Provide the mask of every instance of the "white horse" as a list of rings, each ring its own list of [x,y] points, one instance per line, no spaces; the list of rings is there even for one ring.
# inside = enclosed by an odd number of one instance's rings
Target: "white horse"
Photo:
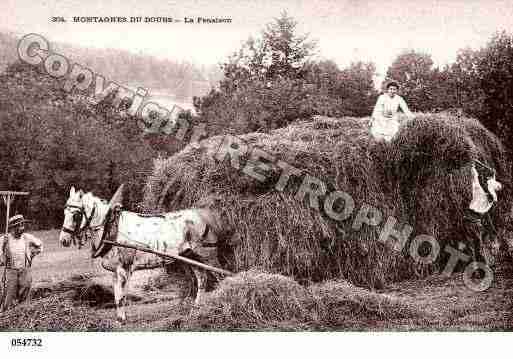
[[[76,240],[81,241],[81,236],[87,234],[92,237],[91,244],[94,259],[102,256],[102,267],[113,272],[113,286],[117,317],[120,321],[125,321],[126,317],[125,310],[123,306],[127,284],[132,274],[135,270],[156,268],[165,264],[164,260],[158,256],[131,249],[109,245],[103,242],[104,232],[108,231],[106,220],[110,207],[106,201],[94,196],[91,192],[85,194],[82,190],[77,191],[72,186],[64,210],[64,220],[59,240],[62,245],[67,247]],[[220,228],[218,218],[210,209],[203,208],[199,209],[190,209],[153,216],[143,215],[127,211],[120,212],[117,224],[117,236],[108,239],[121,244],[136,245],[169,253],[192,257],[196,260],[209,260],[219,266],[216,258],[202,256],[202,251],[207,247],[216,245]],[[207,275],[206,271],[195,266],[191,267],[197,282],[197,289],[195,303],[199,303],[206,287]]]

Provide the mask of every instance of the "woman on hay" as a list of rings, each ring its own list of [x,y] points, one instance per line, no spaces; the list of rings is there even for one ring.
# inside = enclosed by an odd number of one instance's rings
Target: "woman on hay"
[[[408,118],[413,119],[414,115],[410,111],[406,103],[402,97],[397,94],[399,87],[396,81],[390,81],[386,86],[386,92],[379,96],[373,111],[372,115],[370,131],[371,135],[378,140],[383,139],[386,141],[390,141],[392,139],[399,129],[398,113],[400,108]]]

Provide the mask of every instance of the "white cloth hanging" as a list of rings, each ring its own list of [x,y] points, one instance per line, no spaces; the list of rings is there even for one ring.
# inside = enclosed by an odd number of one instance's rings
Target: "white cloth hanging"
[[[488,212],[497,200],[497,191],[501,190],[502,186],[495,178],[495,175],[487,180],[487,184],[488,190],[492,196],[493,200],[489,200],[486,192],[481,186],[479,182],[478,173],[473,164],[471,168],[472,176],[472,199],[469,208],[477,213],[484,214]]]

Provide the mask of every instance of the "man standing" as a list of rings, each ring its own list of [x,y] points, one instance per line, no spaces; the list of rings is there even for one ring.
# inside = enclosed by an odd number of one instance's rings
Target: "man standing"
[[[30,234],[24,233],[25,229],[24,224],[26,221],[22,215],[15,215],[8,220],[8,235],[0,238],[0,264],[5,266],[2,274],[2,292],[0,312],[7,310],[13,305],[15,300],[20,303],[26,300],[30,291],[32,282],[31,271],[31,265],[33,257],[42,252],[42,244],[41,240]]]
[[[489,232],[493,232],[494,228],[488,213],[491,208],[497,201],[497,191],[501,190],[502,186],[495,178],[495,171],[476,160],[471,166],[472,182],[472,199],[469,206],[465,211],[464,218],[464,226],[465,236],[471,247],[473,255],[473,261],[478,262],[487,263],[482,252],[483,226],[486,225],[485,229]]]

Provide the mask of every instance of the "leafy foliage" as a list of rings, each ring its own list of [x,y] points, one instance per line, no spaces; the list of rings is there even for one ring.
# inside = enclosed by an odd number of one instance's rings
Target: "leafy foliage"
[[[420,111],[429,111],[433,106],[431,93],[430,89],[432,88],[434,74],[432,70],[433,62],[430,55],[423,53],[419,53],[411,50],[402,53],[395,59],[389,68],[386,75],[386,79],[398,81],[401,85],[401,91],[408,100],[409,105],[413,110]]]
[[[513,144],[511,138],[513,132],[513,36],[503,32],[495,35],[491,40],[478,58],[477,67],[483,99],[483,111],[480,118],[485,126],[495,133],[500,134],[503,139],[511,149]]]
[[[377,94],[373,86],[374,65],[358,62],[341,71],[333,61],[314,61],[315,42],[310,40],[307,35],[297,34],[295,21],[284,12],[280,17],[267,25],[258,39],[251,38],[246,41],[238,52],[232,55],[222,67],[224,75],[218,90],[213,90],[206,96],[194,99],[194,103],[200,122],[206,123],[211,134],[228,133],[245,133],[255,131],[266,131],[286,126],[292,122],[319,114],[334,116],[364,116],[370,112]]]
[[[439,68],[433,68],[433,62],[430,55],[409,50],[399,55],[387,71],[387,80],[393,79],[399,82],[401,86],[401,91],[411,108],[418,111],[429,111],[456,110],[477,118],[504,142],[511,151],[513,147],[511,140],[513,133],[513,128],[511,124],[513,119],[513,36],[503,31],[494,35],[484,48],[476,50],[466,48],[459,50],[455,63]]]
[[[107,98],[100,104],[91,104],[63,91],[59,82],[29,65],[16,63],[7,68],[5,74],[0,76],[0,140],[2,147],[0,154],[0,164],[3,174],[0,178],[0,188],[30,191],[29,203],[25,206],[25,214],[36,221],[39,227],[52,227],[62,223],[62,210],[71,184],[92,191],[108,199],[120,183],[126,183],[130,189],[127,199],[127,207],[134,207],[140,199],[144,181],[155,151],[137,135],[140,131],[134,118],[120,114],[108,103],[111,99]]]
[[[315,46],[315,42],[309,40],[306,34],[300,35],[296,34],[296,30],[297,22],[284,11],[280,18],[276,18],[274,22],[268,23],[262,35],[266,57],[263,58],[269,63],[266,69],[267,78],[273,79],[280,76],[282,77],[297,78],[301,76],[301,70],[308,59],[312,56]]]

